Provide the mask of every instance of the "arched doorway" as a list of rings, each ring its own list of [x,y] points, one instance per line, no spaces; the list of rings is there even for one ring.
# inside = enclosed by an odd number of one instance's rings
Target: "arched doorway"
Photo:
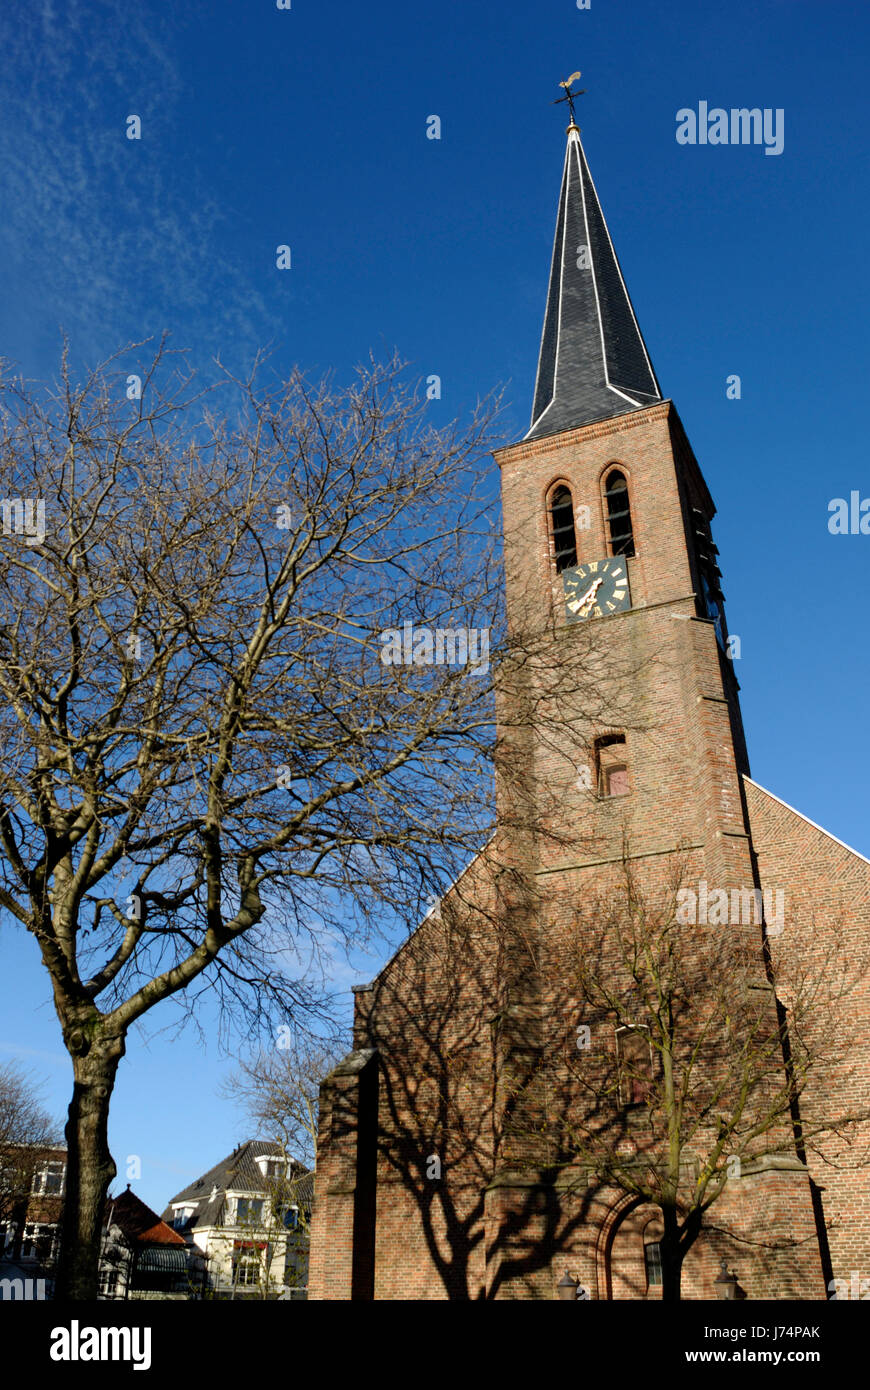
[[[662,1232],[661,1212],[657,1207],[638,1198],[626,1197],[615,1204],[602,1228],[598,1249],[599,1285],[602,1298],[616,1300],[656,1300],[661,1298],[661,1267],[659,1244]]]

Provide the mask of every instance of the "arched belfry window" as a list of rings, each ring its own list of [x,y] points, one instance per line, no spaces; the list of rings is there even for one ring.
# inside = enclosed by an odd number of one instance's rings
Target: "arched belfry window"
[[[551,493],[549,507],[552,540],[556,571],[560,573],[567,568],[577,566],[577,551],[572,496],[569,488],[563,484],[558,484]]]
[[[612,469],[605,478],[604,495],[607,525],[608,550],[611,555],[635,556],[635,550],[627,480],[619,469]]]

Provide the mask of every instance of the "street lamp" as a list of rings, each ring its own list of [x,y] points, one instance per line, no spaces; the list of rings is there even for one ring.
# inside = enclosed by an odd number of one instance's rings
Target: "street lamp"
[[[728,1271],[725,1259],[722,1257],[720,1273],[714,1281],[717,1298],[721,1300],[737,1301],[739,1284],[736,1274]]]
[[[580,1280],[572,1277],[566,1269],[562,1279],[557,1283],[558,1298],[562,1300],[571,1301],[576,1301]]]

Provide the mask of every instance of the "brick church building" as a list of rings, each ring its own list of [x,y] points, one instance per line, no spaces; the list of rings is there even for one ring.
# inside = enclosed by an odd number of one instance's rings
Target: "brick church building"
[[[370,984],[355,990],[354,1049],[323,1082],[308,1296],[321,1299],[553,1299],[566,1272],[589,1299],[654,1299],[663,1296],[662,1252],[682,1240],[682,1298],[715,1299],[725,1272],[751,1300],[855,1297],[870,1273],[870,997],[870,863],[751,779],[711,523],[715,507],[672,400],[662,397],[571,117],[530,429],[521,442],[500,450],[509,651],[497,675],[496,831],[489,843]]]

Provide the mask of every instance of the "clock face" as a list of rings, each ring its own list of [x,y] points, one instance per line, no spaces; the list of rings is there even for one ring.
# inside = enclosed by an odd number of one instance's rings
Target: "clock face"
[[[631,604],[627,564],[623,556],[615,556],[566,569],[562,573],[568,621],[579,621],[589,618],[606,616],[612,613],[630,608]]]

